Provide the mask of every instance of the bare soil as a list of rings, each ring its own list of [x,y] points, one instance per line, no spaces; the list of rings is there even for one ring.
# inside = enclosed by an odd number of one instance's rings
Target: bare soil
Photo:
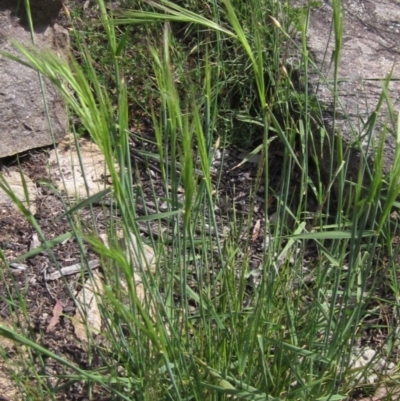
[[[5,279],[0,282],[0,318],[3,322],[12,320],[17,312],[25,308],[29,320],[25,324],[25,334],[42,346],[64,357],[83,369],[93,369],[100,366],[100,360],[95,358],[89,363],[85,344],[81,344],[75,335],[73,326],[70,319],[76,314],[76,306],[71,295],[79,291],[83,283],[81,273],[50,281],[46,281],[46,276],[57,270],[55,260],[61,268],[81,262],[81,253],[76,240],[72,238],[52,248],[54,258],[45,251],[25,260],[12,263],[15,259],[31,250],[33,238],[37,236],[35,228],[14,208],[5,206],[0,209],[0,246],[4,253],[5,258],[10,265],[8,270],[2,262],[2,273]],[[242,243],[250,243],[251,251],[251,267],[254,271],[254,277],[249,277],[249,290],[259,278],[258,269],[262,262],[262,250],[264,223],[264,203],[263,190],[257,195],[254,204],[250,204],[250,194],[256,178],[257,164],[249,163],[237,168],[241,159],[239,150],[232,150],[223,162],[226,167],[221,177],[219,191],[221,199],[226,198],[226,207],[222,207],[220,218],[221,227],[231,228],[232,200],[234,200],[238,220],[243,221]],[[18,158],[3,159],[0,172],[6,176],[9,172],[22,170],[24,174],[32,179],[37,185],[37,211],[35,218],[46,239],[50,240],[71,231],[71,227],[66,217],[58,219],[68,208],[66,195],[62,191],[57,193],[44,184],[51,180],[47,168],[49,152],[45,149],[30,151]],[[145,214],[145,206],[148,213],[155,212],[153,192],[150,182],[155,183],[157,195],[161,198],[165,195],[158,166],[151,161],[143,159],[138,153],[139,142],[132,141],[132,159],[134,167],[136,184],[140,183],[147,199],[145,204],[138,204],[137,214]],[[84,400],[87,389],[83,386],[73,386],[57,396],[61,400]],[[106,232],[107,217],[107,206],[93,205],[97,228],[100,233]],[[53,315],[53,309],[58,301],[62,303],[64,313],[52,331],[47,330]],[[47,374],[54,375],[63,371],[59,364],[48,359],[42,368]],[[84,230],[89,233],[93,227],[89,211],[80,212],[80,219]],[[97,256],[87,244],[85,250],[89,260],[97,260]],[[253,223],[248,224],[247,219],[251,206],[253,210]],[[281,157],[276,156],[270,164],[276,166],[281,162]],[[107,395],[97,389],[99,399],[107,399]],[[149,236],[148,226],[143,225],[143,236]],[[219,180],[215,173],[215,184]],[[152,152],[151,146],[145,150]],[[17,351],[10,349],[10,354]],[[271,201],[271,211],[274,206]]]

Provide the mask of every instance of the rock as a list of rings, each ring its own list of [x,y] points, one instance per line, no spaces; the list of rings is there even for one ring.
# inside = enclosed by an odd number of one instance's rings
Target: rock
[[[99,192],[110,186],[111,179],[109,170],[106,163],[104,155],[96,144],[84,138],[78,139],[79,153],[71,133],[60,142],[56,148],[49,152],[49,158],[48,163],[51,180],[58,190],[64,190],[68,196],[82,200]]]
[[[45,110],[38,74],[32,70],[0,55],[0,158],[35,148],[49,145],[53,143],[51,132]],[[18,55],[17,51],[11,46],[10,39],[26,46],[32,45],[31,34],[24,24],[24,18],[19,18],[21,7],[18,14],[14,14],[15,2],[0,0],[0,50]],[[37,7],[34,14],[35,34],[36,46],[42,49],[53,49],[61,56],[66,50],[68,43],[68,32],[56,24],[50,26],[54,13],[39,13]],[[43,79],[47,105],[54,134],[54,140],[57,142],[63,138],[66,133],[67,121],[67,115],[62,97],[50,83],[47,79]],[[44,8],[47,2],[50,10],[55,10],[53,6],[60,2],[56,0],[42,0],[40,6]],[[36,9],[33,4],[31,9]]]
[[[339,100],[342,104],[338,111],[335,133],[341,133],[345,145],[352,147],[360,142],[365,150],[368,146],[363,126],[377,105],[382,91],[383,80],[393,71],[392,78],[400,79],[400,67],[397,61],[399,55],[398,46],[400,42],[400,2],[396,0],[342,0],[343,20],[343,42],[339,74],[340,81],[338,89]],[[331,1],[326,0],[312,10],[307,38],[309,51],[319,70],[328,81],[324,81],[316,70],[312,71],[310,82],[312,91],[322,103],[324,110],[324,122],[329,134],[333,137],[333,98],[332,91],[334,70],[331,58],[334,47],[334,34],[331,29],[333,11]],[[378,117],[377,126],[373,134],[375,140],[379,139],[384,123],[392,131],[386,136],[384,148],[384,169],[386,173],[393,164],[395,149],[395,128],[397,121],[391,121],[386,105]],[[392,80],[388,92],[397,113],[400,96],[400,81]],[[351,175],[357,174],[359,163],[359,153],[355,150],[350,159],[349,171]],[[332,154],[330,150],[326,147],[323,152],[322,168],[329,169]],[[297,5],[305,5],[307,1],[301,0],[296,2]],[[371,160],[372,150],[369,154]]]
[[[100,308],[101,299],[104,294],[104,285],[101,276],[95,272],[93,276],[88,278],[80,291],[76,295],[75,301],[77,305],[75,316],[71,320],[77,337],[83,344],[87,344],[90,339],[89,334],[97,334],[101,333],[101,324],[102,322]]]
[[[380,357],[378,352],[367,346],[362,348],[356,347],[353,350],[351,354],[351,362],[350,364],[352,369],[357,369],[354,374],[354,379],[356,384],[365,383],[373,384],[379,381],[379,375],[393,375],[395,368],[395,364],[382,357]]]
[[[0,181],[3,185],[5,181],[9,188],[14,194],[30,212],[34,215],[36,214],[36,201],[37,191],[35,183],[27,176],[25,175],[22,176],[20,172],[16,171],[10,171],[4,173]],[[12,199],[0,188],[0,209],[4,207],[14,207]]]

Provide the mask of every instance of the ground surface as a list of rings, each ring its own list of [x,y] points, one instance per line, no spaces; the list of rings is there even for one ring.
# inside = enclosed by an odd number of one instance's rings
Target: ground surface
[[[12,291],[15,295],[13,311],[18,311],[21,307],[17,294],[22,294],[26,301],[26,306],[32,338],[40,344],[73,362],[85,370],[89,367],[85,347],[75,335],[73,326],[70,320],[76,313],[76,306],[71,296],[82,288],[82,278],[80,273],[51,281],[46,280],[47,276],[57,270],[54,260],[44,251],[15,265],[11,263],[11,269],[5,271],[5,281],[0,283],[0,315],[3,322],[11,320],[8,291]],[[227,199],[227,206],[219,215],[221,231],[231,228],[232,204],[230,200],[234,200],[238,220],[243,222],[242,243],[246,242],[248,234],[248,226],[246,222],[250,207],[254,207],[251,247],[251,266],[255,275],[249,279],[249,288],[259,277],[258,269],[261,264],[264,222],[264,201],[263,190],[257,195],[254,205],[249,205],[250,193],[256,177],[257,164],[251,163],[235,168],[243,158],[241,150],[231,150],[224,155],[224,169],[219,189],[220,196]],[[37,212],[35,216],[48,241],[72,230],[66,218],[57,219],[66,209],[67,198],[63,192],[55,193],[39,183],[51,180],[47,167],[49,150],[42,149],[32,151],[20,157],[20,165],[23,172],[37,184]],[[6,260],[10,262],[29,251],[36,231],[16,209],[4,206],[0,210],[0,246],[3,250]],[[140,146],[132,140],[132,152],[135,170],[135,180],[140,181],[146,196],[148,213],[155,212],[151,181],[155,184],[157,193],[160,198],[164,196],[158,165],[146,162],[136,153]],[[79,247],[73,238],[53,248],[54,255],[61,268],[82,262]],[[58,301],[62,303],[64,315],[54,329],[48,332],[47,328],[54,314],[53,309]],[[105,233],[104,216],[107,212],[107,207],[93,206],[99,233]],[[61,395],[59,399],[72,400],[83,400],[86,388],[76,387]],[[18,170],[17,160],[13,157],[3,161],[1,172],[6,176],[9,172]],[[81,215],[83,225],[87,224],[87,233],[92,226],[89,213],[84,211]],[[59,368],[56,363],[50,362],[46,369],[48,373],[56,373]],[[98,259],[88,245],[86,249],[89,261]],[[277,166],[281,161],[281,156],[275,156],[270,165]],[[144,206],[139,203],[137,213],[144,214]],[[147,227],[143,226],[142,234],[147,237],[149,233]],[[92,361],[91,368],[96,367],[96,361]],[[219,175],[215,174],[215,185]],[[159,198],[159,205],[162,209],[162,202]],[[271,212],[275,205],[271,204]]]
[[[70,292],[76,294],[82,287],[83,281],[80,273],[50,281],[46,280],[46,276],[57,270],[53,259],[46,252],[42,252],[23,261],[17,265],[11,264],[11,269],[5,271],[5,281],[0,283],[0,319],[4,322],[11,321],[11,310],[18,314],[20,307],[20,300],[17,295],[21,293],[26,301],[26,310],[29,321],[30,335],[35,341],[85,369],[99,367],[101,363],[99,358],[88,361],[86,347],[77,337],[70,319],[76,314],[76,306]],[[232,207],[235,207],[238,218],[243,224],[241,242],[249,244],[251,274],[248,281],[248,291],[256,284],[261,274],[259,268],[262,262],[265,221],[264,213],[265,203],[263,190],[255,197],[254,204],[250,205],[250,194],[256,178],[257,164],[249,162],[237,168],[243,157],[243,153],[235,148],[225,152],[224,166],[219,188],[220,199],[227,198],[227,207],[220,210],[218,216],[222,233],[226,229],[232,229]],[[55,193],[39,183],[51,180],[47,167],[49,150],[42,149],[29,152],[20,158],[20,165],[25,174],[37,183],[37,209],[36,218],[47,240],[51,239],[72,230],[66,218],[57,219],[66,209],[67,198],[63,192]],[[15,209],[4,207],[0,211],[0,245],[8,262],[29,251],[36,231]],[[162,210],[162,197],[165,196],[158,165],[150,160],[144,160],[138,153],[140,146],[138,141],[132,140],[132,155],[136,183],[140,182],[146,197],[146,206],[148,213],[156,212],[154,202],[158,202]],[[74,239],[70,239],[53,248],[54,255],[60,267],[70,266],[81,262],[79,247]],[[385,338],[385,332],[378,329],[364,333],[362,344],[377,348],[381,345]],[[59,394],[59,400],[84,400],[87,389],[83,386],[74,386]],[[94,206],[94,213],[97,217],[96,223],[100,233],[105,233],[108,207]],[[270,160],[271,168],[276,168],[274,185],[278,188],[282,159],[277,148]],[[48,330],[57,302],[61,302],[64,315],[52,330]],[[391,310],[383,309],[379,313],[371,316],[369,323],[377,325],[385,323]],[[2,173],[6,175],[9,171],[18,170],[16,159],[11,158],[3,162]],[[91,232],[92,224],[89,212],[84,210],[80,216],[87,233]],[[303,254],[305,271],[317,256],[311,248]],[[61,366],[48,359],[45,368],[48,374],[55,374],[62,371]],[[96,255],[87,244],[86,249],[89,260],[98,260]],[[8,290],[14,294],[14,306],[10,309]],[[108,395],[98,389],[97,399],[107,399]],[[247,222],[249,207],[253,207],[253,221]],[[144,237],[148,238],[149,228],[145,224],[141,230]],[[144,212],[144,205],[139,202],[137,212],[141,216]],[[159,199],[154,199],[150,182],[156,189]],[[275,206],[271,200],[268,211],[272,216]],[[214,174],[215,186],[218,182],[218,175]],[[10,347],[10,354],[17,351]],[[385,297],[385,291],[383,287],[381,295]],[[154,151],[149,145],[147,151]],[[219,159],[214,164],[218,168]]]

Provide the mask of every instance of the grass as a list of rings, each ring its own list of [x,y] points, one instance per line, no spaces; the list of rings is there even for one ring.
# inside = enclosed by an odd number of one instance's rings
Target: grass
[[[313,63],[306,49],[306,20],[309,9],[294,9],[272,0],[241,1],[229,0],[174,2],[126,1],[126,9],[109,12],[102,0],[98,0],[99,26],[89,27],[95,36],[81,34],[87,43],[79,48],[79,63],[71,59],[68,65],[54,55],[26,49],[16,44],[25,63],[53,81],[65,98],[70,111],[104,155],[112,180],[111,196],[118,214],[112,214],[108,223],[110,249],[99,239],[94,225],[89,232],[81,229],[78,211],[95,200],[91,198],[66,210],[71,232],[85,259],[84,244],[89,244],[101,258],[105,285],[101,298],[102,334],[108,346],[99,345],[93,337],[87,347],[88,361],[98,360],[97,365],[79,366],[39,345],[28,328],[22,334],[0,325],[0,334],[30,349],[24,375],[13,376],[27,399],[55,399],[74,383],[83,383],[87,398],[95,400],[100,387],[112,399],[139,400],[333,400],[346,399],[361,382],[351,364],[351,356],[364,334],[375,327],[372,317],[379,316],[378,306],[386,305],[392,309],[392,320],[380,328],[387,336],[379,352],[389,358],[395,349],[395,323],[398,312],[397,249],[391,245],[397,228],[389,216],[397,202],[400,169],[399,150],[390,174],[382,176],[383,141],[375,145],[374,166],[368,166],[365,152],[357,179],[349,183],[347,172],[350,154],[338,137],[323,136],[332,158],[330,171],[323,173],[317,155],[320,138],[316,136],[316,120],[323,134],[324,128],[318,115],[319,106],[306,87]],[[229,233],[219,237],[209,234],[223,229],[218,181],[213,180],[210,172],[216,153],[224,144],[252,144],[262,157],[258,167],[258,179],[252,194],[264,185],[266,199],[274,199],[277,207],[273,218],[265,201],[265,237],[259,283],[249,288],[253,212],[243,219],[236,212],[232,201]],[[142,185],[135,183],[129,144],[134,104],[141,106],[138,117],[145,115],[152,119],[154,151],[143,155],[158,160],[167,209],[160,209],[156,183],[149,179],[157,212],[139,216],[136,207],[146,195]],[[335,74],[332,90],[336,94],[342,38],[341,1],[334,0]],[[273,140],[281,144],[283,151],[280,186],[273,187],[269,148]],[[169,230],[150,236],[147,244],[140,235],[139,223],[165,225]],[[47,357],[65,368],[54,383],[37,365],[45,367]],[[380,102],[369,122],[369,133],[375,128],[382,105],[388,102],[386,81]],[[292,72],[287,70],[288,44],[296,47],[301,57]],[[15,196],[14,201],[40,234],[42,229]],[[129,60],[137,49],[142,71],[135,70]],[[310,246],[316,250],[307,271],[303,261]],[[116,225],[123,229],[125,244],[117,239]],[[50,256],[53,244],[41,234]],[[135,248],[128,245],[131,234],[137,239]],[[300,32],[301,41],[293,41],[293,30]],[[337,95],[333,114],[341,107]],[[383,285],[387,299],[378,298]],[[293,193],[293,170],[298,178]],[[18,303],[22,309],[25,301],[21,293]],[[371,364],[361,371],[367,377]],[[150,244],[155,256],[147,257]],[[139,294],[139,280],[146,295]],[[130,33],[140,32],[140,41]],[[311,199],[317,207],[310,211]],[[247,235],[241,240],[243,226]],[[7,189],[3,177],[0,186]]]

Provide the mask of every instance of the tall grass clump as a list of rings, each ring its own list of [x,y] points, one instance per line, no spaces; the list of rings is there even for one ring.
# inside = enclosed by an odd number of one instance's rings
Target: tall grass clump
[[[307,88],[310,60],[306,42],[307,8],[296,10],[273,0],[239,1],[234,0],[175,2],[125,1],[126,9],[109,12],[103,0],[98,0],[99,19],[108,47],[113,93],[99,78],[91,52],[82,44],[80,65],[71,57],[68,64],[54,55],[16,45],[22,58],[10,57],[37,70],[61,91],[69,108],[104,155],[112,180],[111,203],[115,209],[108,222],[108,246],[98,238],[96,228],[83,232],[74,218],[78,210],[105,195],[107,190],[65,211],[78,246],[87,243],[101,256],[105,295],[100,296],[104,343],[90,339],[87,353],[101,362],[97,368],[79,366],[35,343],[32,339],[1,326],[0,333],[29,348],[33,358],[49,357],[66,368],[54,387],[49,385],[45,374],[35,376],[43,398],[54,397],[75,383],[83,382],[90,398],[94,388],[100,387],[114,399],[139,400],[279,400],[345,400],[361,376],[351,367],[351,354],[368,327],[370,316],[376,316],[377,290],[386,282],[392,296],[393,312],[397,314],[398,290],[395,259],[398,251],[392,247],[393,223],[389,218],[399,193],[399,150],[391,173],[384,180],[382,174],[383,141],[375,146],[374,166],[369,166],[363,153],[358,181],[349,183],[346,171],[350,155],[338,135],[330,137],[320,125],[318,134],[330,142],[332,164],[325,181],[315,151],[320,138],[315,131],[318,109]],[[232,202],[228,232],[220,215],[219,181],[211,176],[215,154],[224,143],[241,141],[253,144],[262,157],[257,169],[258,179],[254,192],[264,185],[266,200],[273,198],[277,206],[273,217],[265,201],[265,234],[259,283],[249,287],[252,211],[243,219],[239,217]],[[141,151],[142,158],[159,162],[165,208],[161,208],[156,182],[148,175],[153,199],[145,199],[144,183],[137,176],[131,155],[128,94],[130,90],[122,61],[134,47],[128,27],[138,24],[152,26],[156,40],[148,42],[148,78],[154,101],[147,112],[152,118],[154,152]],[[337,90],[342,33],[341,1],[333,0],[335,45],[334,114],[340,106]],[[271,141],[279,141],[284,151],[279,187],[272,187],[269,154]],[[297,68],[306,87],[295,87],[287,63],[289,44],[301,55]],[[145,240],[140,234],[140,223],[159,228]],[[137,206],[152,201],[156,211],[139,215]],[[374,116],[378,117],[383,103],[388,103],[386,81]],[[28,393],[29,376],[16,378]],[[381,351],[390,354],[394,341],[388,341]],[[301,38],[294,40],[290,32],[294,25]],[[371,118],[369,128],[372,136],[377,120]],[[34,225],[36,219],[18,205]],[[298,172],[295,188],[291,177],[294,170]],[[385,329],[389,340],[392,334],[391,323]],[[116,226],[123,230],[123,240],[117,236]],[[308,209],[312,199],[315,209]]]

